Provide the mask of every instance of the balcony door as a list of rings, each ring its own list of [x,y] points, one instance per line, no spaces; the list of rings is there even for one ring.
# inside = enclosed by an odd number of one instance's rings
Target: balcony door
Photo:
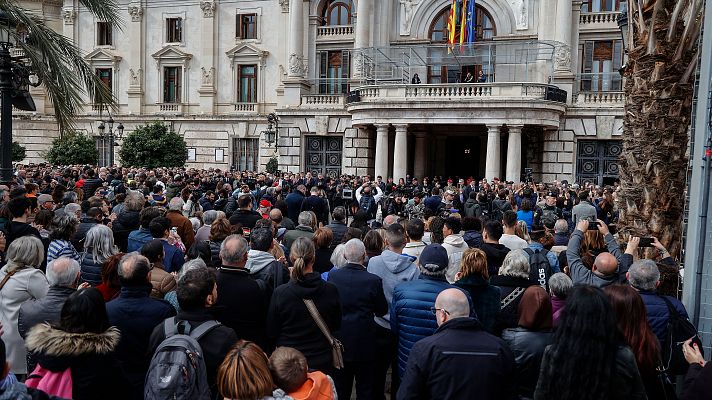
[[[350,54],[348,50],[339,50],[335,51],[325,51],[319,52],[320,69],[319,90],[319,94],[343,94],[348,92],[348,80],[350,76]]]

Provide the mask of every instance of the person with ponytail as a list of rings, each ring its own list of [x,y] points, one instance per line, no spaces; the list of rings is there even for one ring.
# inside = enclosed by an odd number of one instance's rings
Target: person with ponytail
[[[339,294],[336,286],[321,279],[320,274],[312,269],[316,260],[314,242],[308,238],[297,238],[293,243],[289,252],[292,265],[290,282],[276,288],[273,294],[267,319],[267,334],[273,345],[291,347],[300,351],[305,355],[310,369],[316,369],[331,375],[333,371],[332,346],[308,311],[305,300],[312,300],[331,333],[337,331],[340,327],[342,315]]]

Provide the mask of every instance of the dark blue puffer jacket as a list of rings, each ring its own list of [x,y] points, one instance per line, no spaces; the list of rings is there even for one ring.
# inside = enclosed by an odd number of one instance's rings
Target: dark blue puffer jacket
[[[403,377],[411,349],[418,340],[432,335],[438,328],[436,320],[430,309],[434,306],[438,294],[444,290],[455,287],[447,282],[444,276],[439,278],[428,276],[421,274],[418,279],[397,285],[394,290],[390,313],[391,330],[398,338],[397,353],[399,375]]]
[[[670,312],[664,300],[656,292],[640,290],[640,295],[646,308],[647,318],[652,330],[658,338],[661,345],[665,343],[665,338],[667,331],[667,325],[670,318]],[[673,306],[682,317],[688,318],[687,312],[683,304],[678,300],[669,296],[665,296],[672,304]]]
[[[96,263],[93,258],[91,251],[81,253],[81,261],[80,265],[81,271],[81,281],[86,282],[90,284],[94,287],[102,283],[102,279],[101,275],[102,269],[102,263]]]

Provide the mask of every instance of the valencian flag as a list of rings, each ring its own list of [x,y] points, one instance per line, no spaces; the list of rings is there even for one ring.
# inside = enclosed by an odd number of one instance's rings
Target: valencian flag
[[[458,13],[458,0],[452,0],[452,3],[448,20],[448,42],[449,46],[448,51],[450,53],[452,52],[452,48],[455,43],[457,25]]]
[[[467,25],[468,11],[468,3],[475,3],[471,0],[462,0],[461,10],[462,10],[461,14],[460,29],[460,36],[459,40],[460,48],[460,52],[463,52],[464,50],[462,46],[464,43],[469,42],[466,29]]]

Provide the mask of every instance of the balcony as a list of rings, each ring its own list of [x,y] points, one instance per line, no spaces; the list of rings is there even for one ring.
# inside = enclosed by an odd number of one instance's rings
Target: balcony
[[[623,80],[621,76],[618,72],[605,72],[603,73],[584,73],[577,75],[577,81],[578,93],[572,100],[576,107],[594,108],[611,107],[623,107],[625,100],[623,88]]]
[[[258,103],[235,103],[234,106],[234,111],[237,113],[247,113],[245,114],[257,113],[258,109]]]
[[[310,94],[301,96],[301,107],[306,108],[316,108],[339,109],[343,109],[345,103],[345,99],[344,95],[340,94]]]
[[[594,31],[618,30],[617,19],[620,14],[620,11],[604,11],[602,12],[581,12],[579,20],[580,26],[579,28],[581,32]]]
[[[496,82],[498,83],[475,83],[370,85],[362,86],[350,93],[346,105],[347,109],[352,115],[352,122],[356,124],[383,123],[376,120],[386,120],[393,123],[491,123],[500,122],[557,126],[566,106],[566,93],[554,86],[542,83]]]
[[[354,29],[353,25],[335,25],[333,26],[323,26],[317,27],[317,42],[342,41],[354,41]]]
[[[158,106],[158,114],[177,115],[181,115],[183,112],[183,104],[177,103],[160,103],[156,106]]]
[[[623,108],[625,101],[625,95],[623,91],[610,91],[606,92],[579,92],[575,98],[574,97],[575,106],[579,107],[590,108],[619,107]]]

